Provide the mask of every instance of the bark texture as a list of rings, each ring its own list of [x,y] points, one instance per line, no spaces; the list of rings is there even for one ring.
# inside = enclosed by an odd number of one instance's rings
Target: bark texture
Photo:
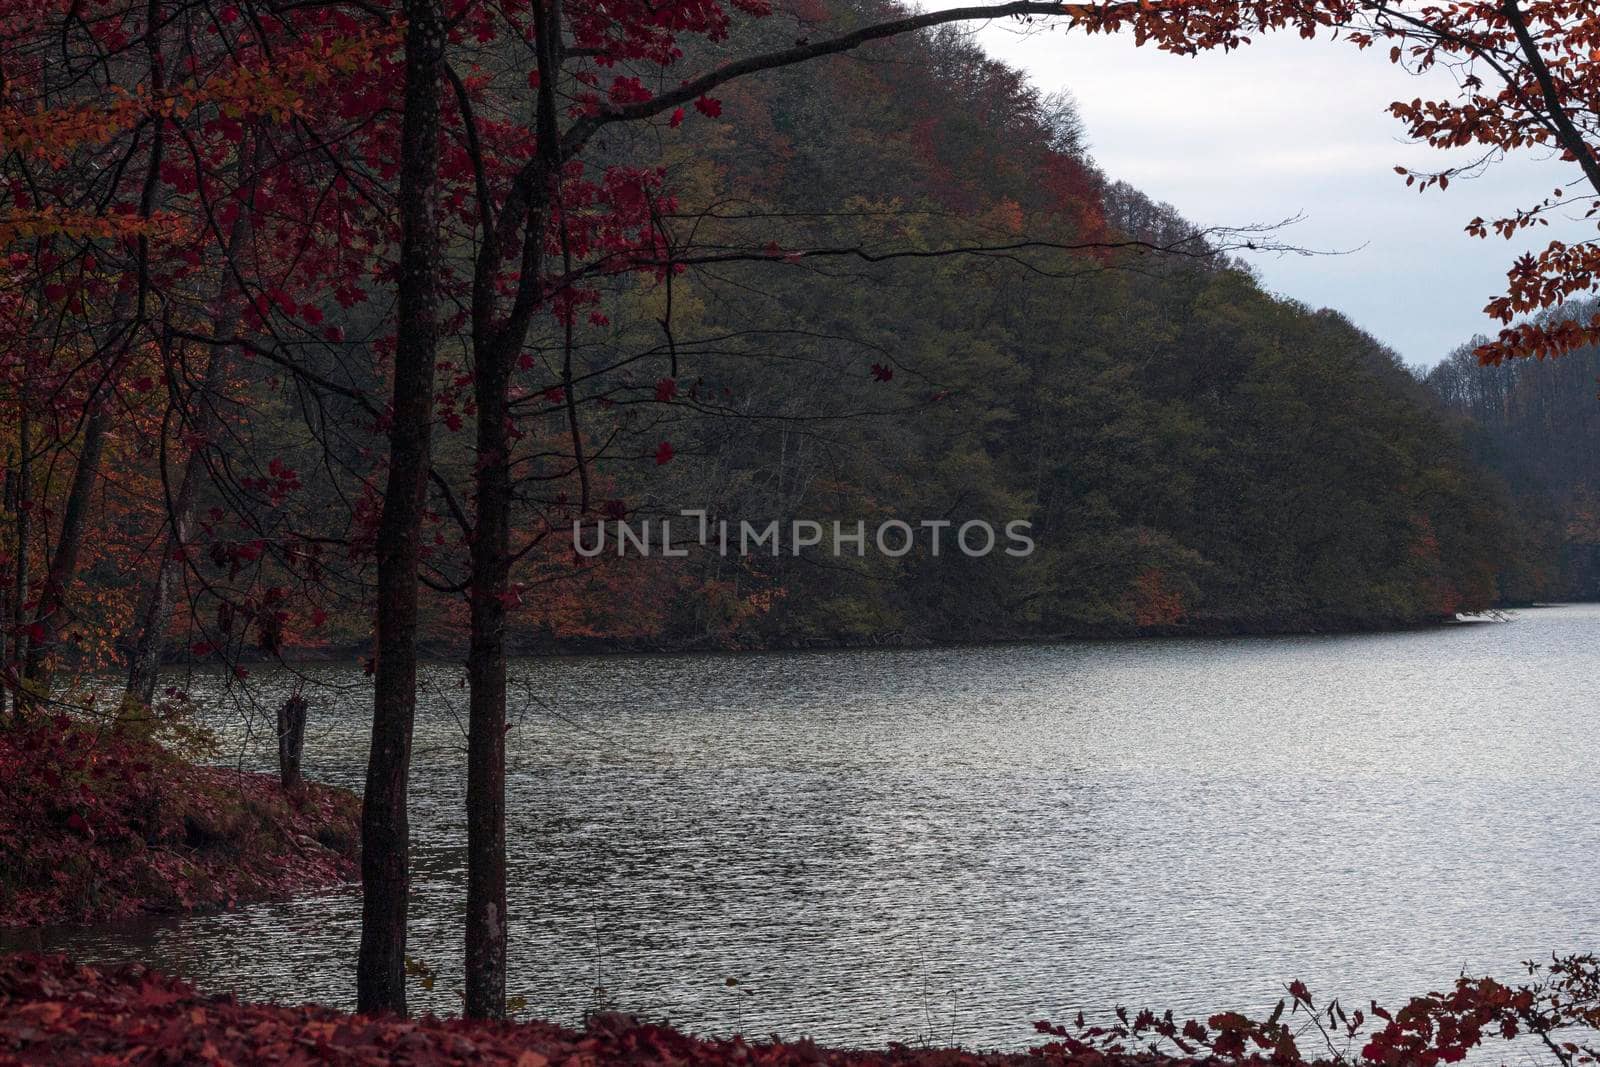
[[[401,257],[398,291],[397,339],[389,436],[389,466],[377,538],[378,557],[374,717],[362,817],[363,922],[357,972],[357,1003],[361,1012],[406,1013],[405,960],[409,883],[408,775],[416,697],[417,583],[420,537],[429,474],[440,258],[435,190],[438,170],[440,81],[445,31],[436,0],[407,0],[400,185]]]

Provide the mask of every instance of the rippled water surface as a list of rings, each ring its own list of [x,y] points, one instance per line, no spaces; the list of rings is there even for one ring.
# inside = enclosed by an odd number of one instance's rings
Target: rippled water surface
[[[1600,606],[1525,611],[1512,620],[1393,635],[1109,643],[761,655],[531,660],[514,663],[514,729],[509,733],[511,985],[537,1014],[573,1020],[597,997],[703,1032],[807,1034],[837,1044],[929,1040],[988,1046],[1026,1043],[1030,1020],[1134,1001],[1190,1012],[1271,1006],[1288,978],[1361,1002],[1445,985],[1461,970],[1515,976],[1519,960],[1600,947],[1595,856],[1600,856],[1600,724],[1592,691],[1600,671]],[[36,935],[85,958],[140,957],[240,996],[350,1004],[360,899],[343,891],[221,915]],[[423,1006],[452,1010],[460,960],[465,692],[458,668],[430,667],[419,717],[412,794],[417,886],[410,950],[443,974]],[[357,789],[363,776],[370,691],[357,669],[314,668],[307,773]],[[215,677],[192,683],[244,766],[268,767],[272,749]],[[255,675],[269,708],[292,679]]]

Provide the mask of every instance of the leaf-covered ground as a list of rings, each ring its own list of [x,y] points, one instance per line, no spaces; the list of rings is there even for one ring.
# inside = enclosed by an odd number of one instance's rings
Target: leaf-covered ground
[[[127,737],[64,718],[0,732],[0,927],[111,920],[135,915],[224,908],[353,879],[357,874],[359,799],[346,792],[312,784],[287,794],[272,777],[186,763],[151,741]]]
[[[457,1019],[366,1017],[314,1006],[291,1007],[239,1003],[230,998],[202,996],[185,984],[135,965],[104,969],[73,965],[58,957],[19,955],[0,960],[0,1064],[102,1065],[125,1064],[416,1065],[489,1065],[493,1067],[598,1067],[700,1064],[754,1067],[1015,1067],[1041,1062],[1030,1055],[981,1055],[949,1050],[844,1051],[823,1049],[809,1042],[751,1044],[739,1039],[706,1042],[657,1025],[618,1025],[577,1032],[546,1023],[482,1023]],[[1095,1057],[1096,1063],[1157,1063],[1153,1058]]]

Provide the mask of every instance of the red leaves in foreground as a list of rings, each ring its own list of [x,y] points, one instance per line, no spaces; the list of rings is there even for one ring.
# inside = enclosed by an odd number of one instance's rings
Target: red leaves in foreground
[[[1425,1066],[1456,1062],[1485,1038],[1538,1033],[1566,1064],[1590,1063],[1590,1050],[1564,1039],[1563,1029],[1581,1036],[1595,1021],[1598,964],[1594,957],[1573,957],[1534,969],[1540,979],[1534,985],[1511,987],[1486,979],[1460,979],[1451,993],[1417,997],[1393,1014],[1373,1007],[1384,1028],[1366,1034],[1363,1012],[1345,1013],[1335,1002],[1317,1010],[1302,985],[1264,1022],[1231,1012],[1181,1024],[1146,1010],[1135,1017],[1119,1009],[1113,1026],[1037,1027],[1057,1040],[1021,1054],[978,1054],[949,1049],[829,1050],[805,1041],[700,1040],[661,1026],[617,1023],[578,1032],[541,1021],[522,1024],[350,1015],[325,1007],[242,1004],[230,997],[204,997],[186,984],[134,964],[106,969],[74,965],[59,957],[26,954],[0,959],[0,1064],[330,1064],[342,1067],[402,1063],[424,1067],[477,1064],[505,1067],[815,1067],[1165,1067],[1218,1061],[1288,1067],[1363,1062]],[[1295,1037],[1312,1040],[1315,1058],[1303,1057]],[[1177,1055],[1154,1048],[1164,1040]]]
[[[1036,1061],[1027,1055],[979,1055],[950,1050],[859,1052],[820,1049],[810,1042],[749,1044],[741,1039],[702,1041],[660,1026],[609,1026],[578,1032],[541,1022],[519,1024],[349,1015],[328,1008],[241,1004],[231,998],[202,996],[185,984],[135,965],[106,969],[76,966],[60,958],[25,955],[0,960],[0,1063],[65,1065],[127,1063],[331,1065],[346,1067],[403,1063],[427,1067],[478,1064],[500,1067],[648,1067],[691,1064],[713,1067],[1016,1067]]]
[[[228,907],[249,901],[274,898],[355,878],[359,801],[348,793],[313,784],[286,795],[274,778],[229,769],[188,765],[154,743],[62,718],[0,732],[0,926],[109,920],[133,915]]]
[[[105,969],[72,965],[60,957],[21,955],[0,961],[0,1062],[24,1064],[179,1063],[210,1064],[483,1064],[543,1067],[563,1057],[563,1032],[549,1026],[474,1025],[458,1021],[383,1019],[347,1015],[327,1008],[240,1004],[229,998],[204,997],[183,983],[134,965]]]
[[[1094,1057],[1161,1056],[1170,1047],[1180,1062],[1225,1061],[1298,1067],[1314,1065],[1381,1064],[1390,1067],[1431,1067],[1460,1062],[1491,1039],[1521,1040],[1528,1045],[1513,1058],[1537,1062],[1542,1049],[1566,1067],[1600,1062],[1594,1036],[1600,1028],[1600,956],[1582,955],[1554,958],[1547,964],[1526,963],[1531,982],[1513,987],[1490,978],[1458,978],[1450,992],[1415,996],[1393,1012],[1371,1002],[1371,1016],[1358,1009],[1347,1012],[1336,999],[1318,1010],[1305,984],[1295,980],[1268,1019],[1258,1020],[1232,1011],[1179,1023],[1170,1012],[1159,1015],[1148,1008],[1135,1014],[1117,1008],[1115,1023],[1091,1024],[1080,1014],[1071,1028],[1040,1022],[1035,1027],[1058,1041],[1034,1051],[1040,1055],[1094,1063]],[[1302,1052],[1300,1042],[1309,1040],[1311,1052]]]

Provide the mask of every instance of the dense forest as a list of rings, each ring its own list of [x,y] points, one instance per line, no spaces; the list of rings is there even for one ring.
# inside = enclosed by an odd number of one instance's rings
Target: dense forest
[[[470,1020],[505,1019],[511,937],[508,734],[541,694],[514,684],[508,657],[534,650],[756,648],[1094,636],[1328,631],[1425,625],[1500,606],[1595,591],[1595,487],[1585,471],[1599,309],[1568,302],[1595,292],[1600,243],[1559,241],[1517,258],[1485,310],[1500,332],[1423,379],[1336,312],[1305,307],[1264,291],[1250,257],[1285,252],[1272,222],[1207,229],[1100,171],[1071,97],[1042,95],[952,26],[991,22],[1132,40],[1176,55],[1234,51],[1263,33],[1338,39],[1412,74],[1448,68],[1447,97],[1389,106],[1410,139],[1476,157],[1399,175],[1423,193],[1529,148],[1569,165],[1567,177],[1466,224],[1475,237],[1514,236],[1564,211],[1600,213],[1600,18],[1575,3],[1482,1],[1397,11],[1391,0],[1076,4],[1035,0],[918,10],[894,0],[0,0],[0,901],[0,927],[232,906],[361,877],[353,1018],[285,1008],[294,1021],[247,1023],[260,1059],[359,1043],[361,1059],[434,1043],[454,1058],[674,1062],[724,1054],[624,1016],[625,1040],[474,1049],[470,1023],[427,1034],[398,1019],[438,973],[408,951],[415,862],[437,842],[411,830],[412,764],[465,747],[461,802],[417,804],[453,850],[444,921],[461,933],[461,1012]],[[83,1061],[245,1050],[237,1010],[213,1017],[142,968],[110,975],[28,955],[0,972],[0,1049],[55,1060],[43,1028],[55,1028]],[[1361,1054],[1374,1062],[1455,1062],[1489,1032],[1538,1034],[1567,1063],[1552,1033],[1596,1019],[1594,957],[1555,958],[1537,988],[1462,981],[1385,1019]],[[311,672],[257,669],[256,661],[340,658],[336,689],[370,700],[361,795],[302,777]],[[1184,1054],[1302,1063],[1282,1002],[1265,1024],[1231,1012],[1183,1026]],[[229,697],[276,743],[277,776],[218,766],[211,722]],[[1148,1010],[1112,1029],[1044,1027],[1063,1063],[1105,1062],[1143,1029],[1176,1040],[1177,1022]],[[789,550],[725,553],[687,534],[688,518],[790,529]],[[1031,552],[937,551],[938,529],[1023,528]],[[683,771],[669,747],[620,739],[631,763]],[[1355,1041],[1364,1021],[1331,1003],[1319,1036]],[[624,524],[654,522],[661,551],[620,552]],[[620,551],[585,553],[579,527],[613,522]],[[881,547],[889,524],[936,532],[899,553]],[[879,530],[878,551],[841,552],[837,529]],[[757,1057],[816,1059],[816,1046],[774,1040]],[[176,658],[217,666],[203,687],[163,665]],[[661,691],[624,681],[616,699],[658,707]],[[1382,743],[1393,734],[1363,705],[1349,721]],[[73,987],[100,990],[108,1019],[92,1023]],[[452,730],[444,745],[417,736],[419,710]],[[592,777],[580,792],[558,817],[602,803]],[[813,805],[741,837],[816,821]],[[465,714],[434,685],[441,671],[459,678]],[[916,834],[897,796],[893,850]],[[661,801],[649,782],[625,790],[646,808]],[[1559,369],[1501,364],[1573,354]],[[1048,818],[1079,805],[1052,793]]]
[[[1044,97],[953,29],[897,41],[872,57],[799,66],[724,94],[719,132],[691,158],[667,159],[682,182],[676,228],[686,252],[714,262],[672,293],[670,354],[657,322],[668,312],[660,292],[610,294],[604,318],[632,326],[603,332],[581,358],[591,370],[635,360],[639,394],[671,380],[678,403],[635,424],[648,440],[636,459],[602,465],[622,509],[635,518],[697,507],[729,518],[877,522],[887,518],[1030,519],[1038,549],[1030,558],[931,556],[925,543],[903,559],[832,554],[597,561],[582,580],[563,579],[524,614],[523,647],[678,647],[920,642],[1045,635],[1314,630],[1408,625],[1549,594],[1537,534],[1395,354],[1332,311],[1316,311],[1264,293],[1245,264],[1180,214],[1098,171],[1070,98]],[[1068,256],[994,252],[885,259],[749,256],[757,234],[778,249],[1005,248],[1020,241],[1089,246]],[[652,463],[649,444],[670,438],[672,462]],[[428,635],[442,651],[455,629],[443,621]],[[649,142],[612,146],[622,157],[652,152]]]
[[[587,295],[563,386],[516,398],[535,438],[576,432],[590,455],[574,469],[557,443],[535,457],[514,518],[534,543],[514,569],[511,648],[754,647],[1173,632],[1258,632],[1404,626],[1576,590],[1552,540],[1553,523],[1583,496],[1574,480],[1557,504],[1530,504],[1530,480],[1503,466],[1550,456],[1527,423],[1464,426],[1437,408],[1460,409],[1446,372],[1484,383],[1545,382],[1531,367],[1468,371],[1461,355],[1420,386],[1392,352],[1332,311],[1317,311],[1265,293],[1234,245],[1098,171],[1070,98],[1045,96],[949,28],[736,84],[695,116],[704,130],[689,149],[649,127],[619,133],[596,149],[612,168],[672,170],[674,190],[649,208],[673,257],[696,268],[674,280],[610,277]],[[197,505],[211,553],[182,579],[170,654],[350,654],[368,641],[367,572],[358,562],[376,507],[373,410],[347,398],[381,388],[382,372],[305,349],[307,364],[356,388],[309,397],[304,380],[264,365],[231,369],[241,402],[216,416],[231,450],[273,462],[213,460]],[[636,520],[692,508],[730,519],[839,521],[1028,520],[1038,549],[1025,559],[932,552],[726,556],[701,550],[681,559],[575,559],[567,523],[581,494],[593,514]],[[90,542],[65,643],[101,663],[125,653],[135,616],[150,610],[140,562],[155,551],[149,508],[178,489],[140,464],[161,419],[157,391],[104,445],[116,472],[91,498],[106,536]],[[439,506],[431,516],[421,646],[439,655],[458,651],[469,605],[460,593],[465,542]],[[373,337],[383,329],[385,275],[352,276],[300,312],[321,337]],[[446,347],[435,468],[460,481],[473,469],[466,353]],[[275,580],[274,536],[356,546],[356,554],[320,556],[310,597],[305,573]],[[781,40],[782,27],[758,23],[694,60]],[[894,10],[857,0],[833,13],[847,24]],[[43,495],[64,499],[66,471],[44,471]],[[244,530],[223,522],[244,500],[257,518]],[[34,524],[35,558],[47,558],[48,525]],[[1573,457],[1581,438],[1549,429]],[[585,404],[581,431],[567,393]],[[562,348],[558,330],[534,344]],[[1574,358],[1562,381],[1585,374]]]
[[[1591,345],[1557,359],[1483,365],[1473,353],[1480,339],[1462,347],[1426,374],[1425,385],[1456,419],[1476,463],[1500,477],[1513,499],[1518,529],[1533,542],[1508,545],[1505,550],[1536,561],[1545,570],[1539,593],[1554,599],[1593,599],[1600,595],[1600,484],[1596,477],[1595,458],[1600,449],[1600,350]],[[1598,310],[1592,301],[1579,301],[1549,319],[1578,320]]]

